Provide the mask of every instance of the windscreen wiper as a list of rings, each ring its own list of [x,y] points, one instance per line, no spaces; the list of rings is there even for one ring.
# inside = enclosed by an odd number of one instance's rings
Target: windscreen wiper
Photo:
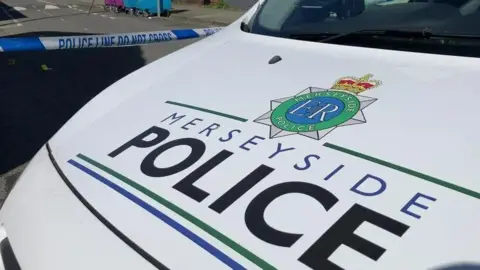
[[[372,30],[361,30],[342,33],[335,35],[319,40],[321,42],[327,42],[332,40],[341,38],[347,36],[353,35],[372,36],[392,37],[401,38],[417,38],[430,39],[433,35],[429,29],[426,28],[420,31],[416,30],[395,30],[389,29],[381,30],[383,29],[377,30],[378,29]]]
[[[350,36],[377,37],[409,38],[410,39],[424,39],[426,40],[434,38],[451,39],[475,39],[480,40],[480,36],[470,35],[443,34],[435,33],[431,32],[429,28],[425,28],[421,30],[409,30],[387,29],[373,29],[359,30],[342,33],[308,33],[290,34],[289,37],[295,39],[323,42],[328,42],[333,40],[342,38]]]

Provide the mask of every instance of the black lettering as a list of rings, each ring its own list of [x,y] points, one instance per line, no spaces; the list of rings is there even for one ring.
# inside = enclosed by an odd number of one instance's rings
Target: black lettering
[[[250,232],[260,239],[273,245],[285,247],[290,247],[304,234],[289,233],[280,231],[270,226],[264,219],[264,213],[267,207],[276,199],[284,195],[292,193],[300,193],[311,197],[318,201],[325,209],[327,211],[333,207],[338,202],[338,198],[329,191],[311,183],[299,182],[286,182],[284,183],[280,183],[265,190],[256,196],[247,207],[245,214],[245,223]]]
[[[233,137],[233,134],[236,133],[241,133],[241,130],[235,129],[236,130],[232,130],[228,132],[228,137],[225,139],[222,137],[219,138],[219,141],[224,142],[230,141]]]
[[[249,190],[258,183],[264,178],[271,173],[274,169],[265,165],[261,165],[258,167],[229,190],[209,206],[210,208],[218,213],[221,213],[225,210],[242,196]]]
[[[210,137],[209,136],[211,132],[212,131],[217,129],[221,126],[219,124],[215,123],[213,123],[213,124],[203,130],[198,133],[201,134],[206,131],[207,131],[206,137]]]
[[[258,136],[255,135],[246,142],[241,145],[240,148],[246,150],[246,151],[250,151],[251,149],[245,146],[248,144],[259,145],[257,144],[259,143],[254,140],[257,139],[264,140],[265,138]]]
[[[107,155],[113,158],[115,157],[127,149],[133,146],[140,148],[147,148],[155,145],[163,141],[169,136],[170,132],[167,130],[156,126],[152,126],[152,127],[138,135],[115,150],[111,152],[111,153]],[[144,140],[147,137],[152,134],[154,134],[157,136],[153,139],[148,141]]]
[[[182,139],[174,140],[160,146],[147,155],[143,160],[141,164],[141,170],[145,175],[153,177],[162,177],[172,175],[184,170],[192,165],[201,158],[205,151],[205,144],[200,140],[192,138],[184,138]],[[167,168],[159,168],[155,166],[154,162],[157,157],[167,150],[178,146],[189,146],[191,149],[191,153],[182,161],[177,164]]]
[[[278,143],[277,148],[277,149],[273,154],[268,157],[270,159],[274,158],[276,156],[280,153],[293,150],[295,149],[294,147],[286,148],[282,149],[282,143]]]
[[[324,178],[325,181],[327,181],[333,176],[337,173],[343,168],[344,168],[344,165],[342,164],[340,165],[333,171]]]
[[[210,195],[203,190],[193,185],[196,181],[202,177],[211,170],[232,155],[233,153],[226,150],[223,150],[216,155],[199,167],[172,187],[198,202],[200,202]]]
[[[187,123],[181,127],[182,129],[189,130],[188,126],[191,125],[195,126],[197,124],[194,122],[199,121],[203,121],[203,119],[197,118],[196,118],[191,121]]]
[[[304,170],[308,170],[311,166],[311,164],[310,159],[312,158],[316,158],[314,159],[319,160],[320,158],[320,156],[314,154],[310,154],[305,157],[304,160],[305,165],[301,166],[297,164],[296,163],[293,167],[298,170],[302,171]]]
[[[355,203],[325,234],[323,234],[298,260],[314,270],[340,270],[342,268],[328,260],[328,259],[341,244],[345,245],[353,249],[375,261],[379,259],[386,250],[379,246],[353,233],[362,223],[366,221],[400,237],[410,228],[406,225],[372,210]]]
[[[169,116],[160,122],[162,122],[162,123],[167,120],[169,119],[173,120],[170,124],[170,125],[180,120],[185,117],[185,115],[177,116],[177,113],[173,113],[173,114]]]
[[[139,40],[138,37],[140,37],[136,35],[132,35],[132,44],[137,44]]]

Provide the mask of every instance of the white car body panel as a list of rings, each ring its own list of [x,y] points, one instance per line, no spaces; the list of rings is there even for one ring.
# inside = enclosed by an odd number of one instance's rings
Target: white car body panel
[[[240,22],[254,13],[255,6],[244,17],[218,33],[159,60],[129,75],[102,92],[73,117],[49,142],[54,158],[65,175],[79,193],[105,218],[132,241],[169,269],[283,269],[311,269],[298,258],[357,203],[409,227],[400,237],[371,224],[363,223],[354,233],[387,250],[375,261],[344,245],[335,250],[328,260],[345,269],[427,269],[465,262],[479,262],[480,183],[477,179],[480,129],[476,124],[477,116],[474,82],[480,69],[480,60],[473,58],[433,55],[305,42],[245,33],[239,30]],[[0,213],[7,234],[23,270],[90,269],[157,269],[119,239],[82,205],[63,183],[42,148],[23,174]],[[364,123],[339,127],[317,140],[296,134],[289,136],[269,138],[270,127],[254,121],[270,110],[271,101],[296,95],[310,87],[330,89],[339,78],[348,76],[359,77],[372,73],[371,80],[381,80],[381,85],[358,94],[373,103],[363,109]],[[278,230],[302,235],[290,247],[274,246],[254,235],[245,224],[245,212],[252,200],[265,190],[275,185],[295,181],[320,187],[334,194],[339,200],[328,212],[314,199],[303,194],[288,194],[272,202],[265,212],[266,223]],[[197,139],[206,145],[205,153],[193,165],[175,174],[164,177],[147,176],[142,168],[142,160],[160,145],[183,138]],[[274,170],[221,213],[208,207],[251,172],[262,164]],[[196,181],[194,186],[208,193],[200,202],[172,187],[222,150],[232,152],[231,156]],[[170,133],[164,141],[146,148],[131,147],[112,157],[111,152],[153,126]],[[166,151],[152,163],[159,168],[173,166],[191,154],[189,147],[178,147]],[[106,171],[88,161],[88,157],[122,175]],[[276,54],[283,60],[271,65],[267,62]],[[203,131],[214,124],[219,126],[208,136]],[[175,115],[184,117],[177,120],[168,117]],[[179,102],[197,108],[178,106]],[[278,147],[293,149],[277,152]],[[222,114],[203,111],[199,107]],[[124,176],[135,183],[129,185]]]
[[[0,218],[11,242],[16,256],[22,269],[69,269],[73,270],[90,269],[157,269],[135,253],[98,220],[73,194],[61,179],[50,160],[44,146],[30,162],[15,187],[15,192],[11,193],[0,211]]]

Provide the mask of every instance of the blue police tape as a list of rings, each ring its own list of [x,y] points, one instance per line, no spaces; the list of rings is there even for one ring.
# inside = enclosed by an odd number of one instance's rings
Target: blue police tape
[[[0,52],[32,51],[61,50],[88,48],[123,47],[143,45],[178,40],[198,38],[212,35],[224,28],[219,27],[217,28],[183,29],[177,30],[130,33],[124,33],[101,35],[68,36],[58,37],[30,37],[8,38],[0,38]]]

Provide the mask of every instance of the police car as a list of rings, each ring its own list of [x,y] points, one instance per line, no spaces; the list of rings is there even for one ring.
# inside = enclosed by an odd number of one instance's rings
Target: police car
[[[5,270],[47,270],[262,269],[334,270],[477,269],[480,264],[480,183],[478,176],[480,137],[477,81],[480,70],[480,15],[477,0],[408,1],[367,3],[363,1],[267,0],[258,3],[241,18],[218,33],[165,57],[134,72],[107,88],[77,113],[39,150],[19,179],[0,211],[0,252]]]

